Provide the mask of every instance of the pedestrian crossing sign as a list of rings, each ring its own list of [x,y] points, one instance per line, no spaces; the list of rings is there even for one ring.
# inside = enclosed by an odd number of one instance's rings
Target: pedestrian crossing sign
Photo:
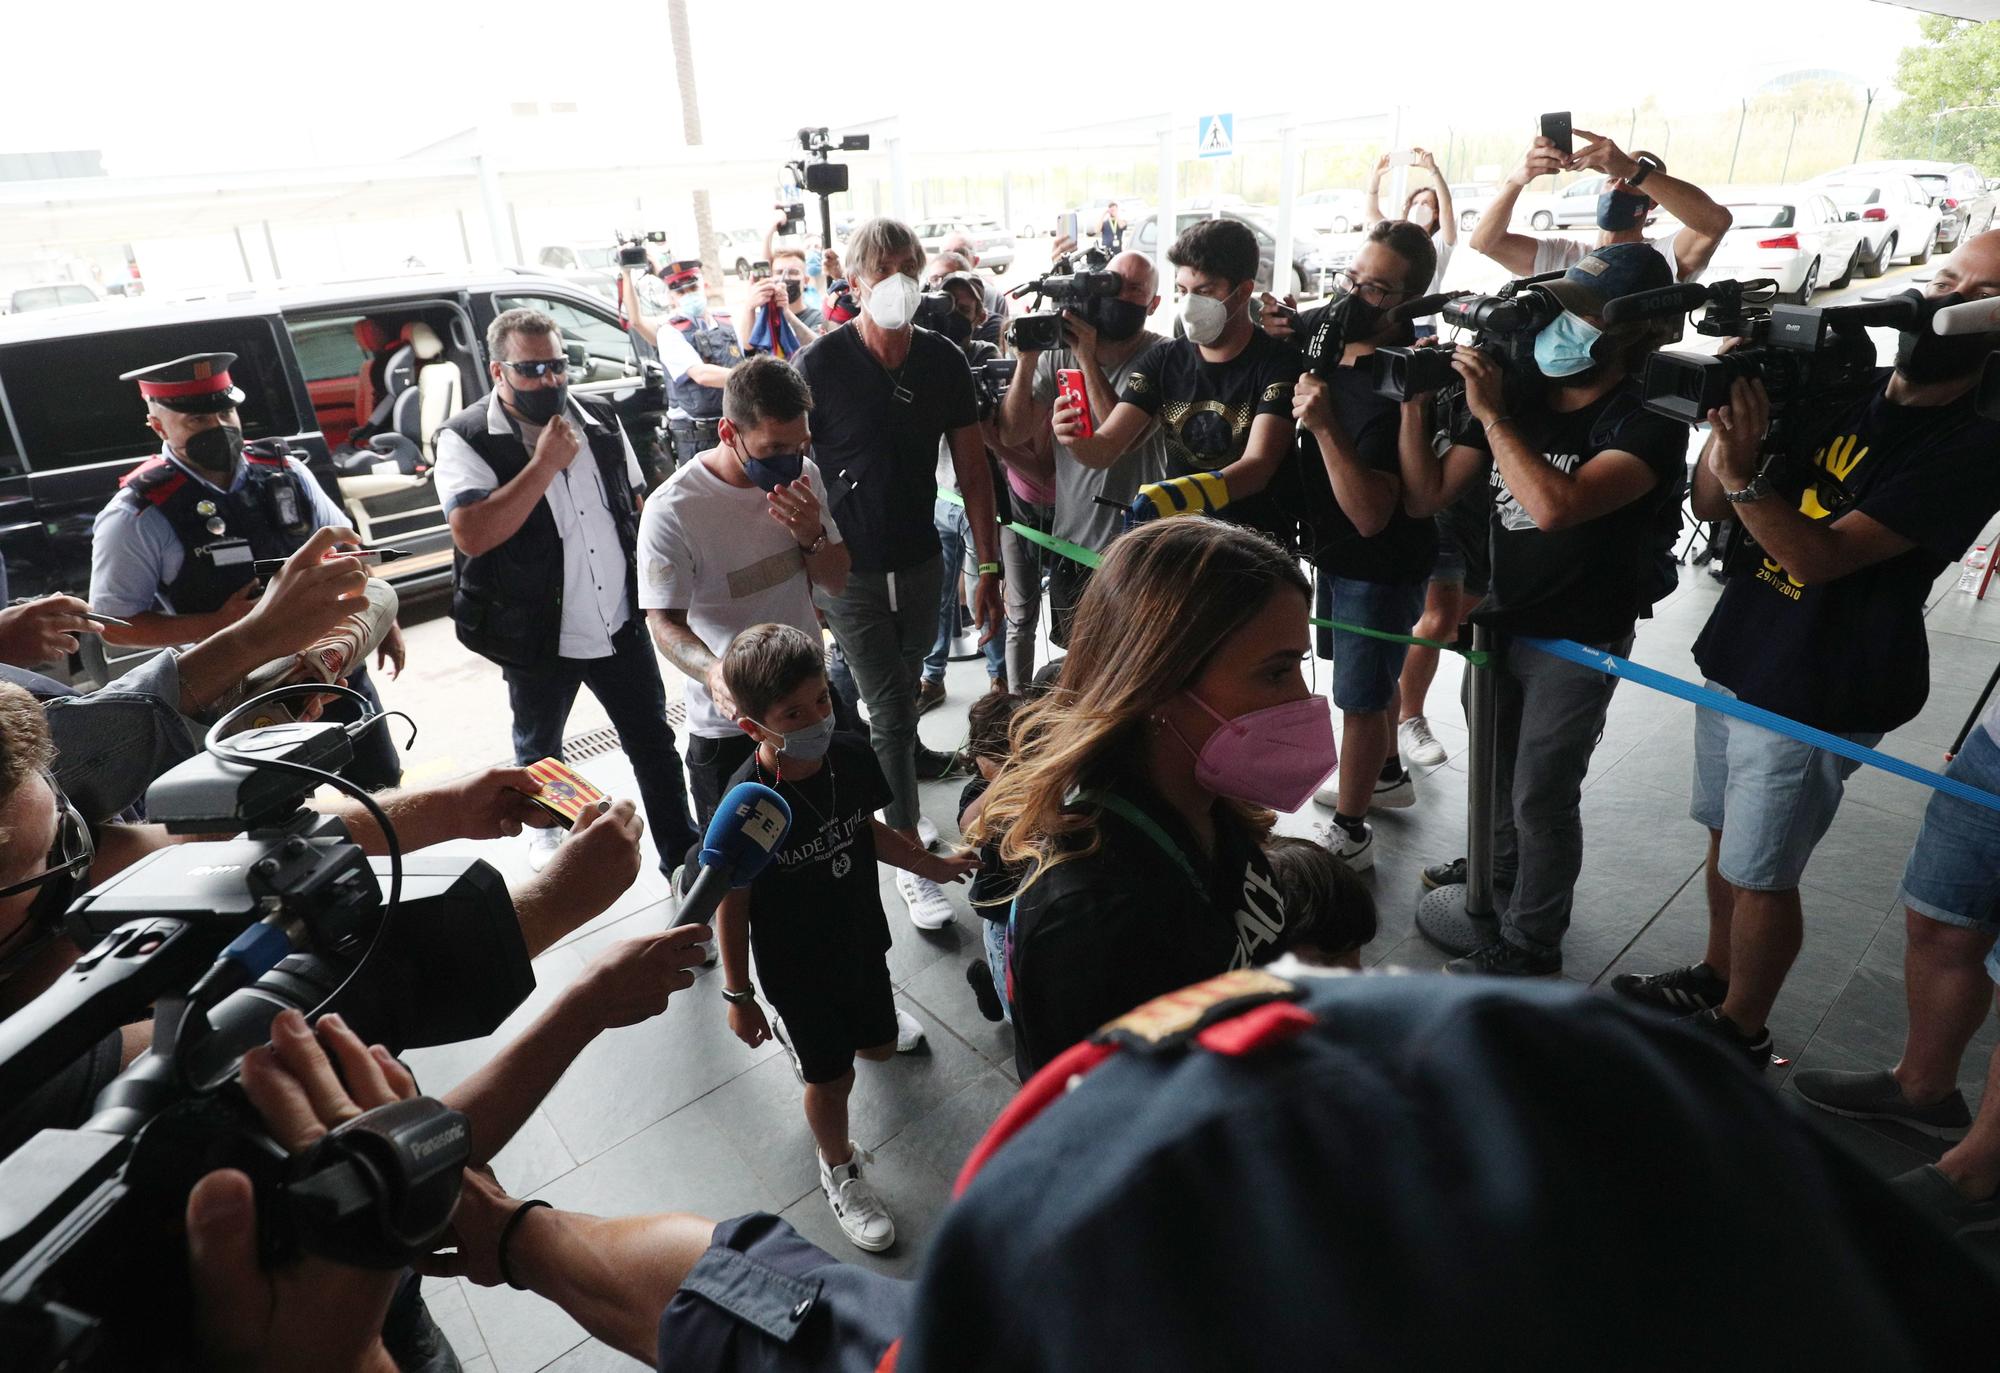
[[[1197,151],[1200,158],[1228,157],[1233,155],[1233,115],[1229,113],[1199,115],[1197,127]]]

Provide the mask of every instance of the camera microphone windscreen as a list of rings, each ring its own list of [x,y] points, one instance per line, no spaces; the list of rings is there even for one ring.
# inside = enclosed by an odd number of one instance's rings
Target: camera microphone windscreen
[[[1387,317],[1390,321],[1399,323],[1417,319],[1437,313],[1443,306],[1469,293],[1460,291],[1428,295],[1399,305],[1390,310]]]
[[[1686,314],[1704,304],[1709,298],[1708,288],[1696,283],[1681,283],[1675,285],[1638,292],[1611,300],[1603,307],[1602,318],[1608,328],[1647,319]]]
[[[1933,317],[1932,328],[1935,333],[1942,336],[1952,336],[1983,333],[2000,333],[2000,297],[1961,302],[1941,309]]]
[[[1930,313],[1922,292],[1912,289],[1883,300],[1848,306],[1829,307],[1822,312],[1828,319],[1837,319],[1844,324],[1899,329],[1920,323]]]

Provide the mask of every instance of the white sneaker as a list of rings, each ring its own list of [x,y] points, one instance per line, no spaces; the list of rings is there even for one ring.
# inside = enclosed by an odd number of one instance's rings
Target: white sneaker
[[[920,814],[916,826],[919,841],[926,850],[934,850],[938,846],[940,835],[937,826],[926,816]]]
[[[1337,809],[1339,804],[1338,783],[1338,774],[1315,792],[1313,798],[1314,803],[1329,809]]]
[[[1406,769],[1394,780],[1378,777],[1371,798],[1371,809],[1393,809],[1406,808],[1414,805],[1416,797],[1413,776]]]
[[[526,831],[528,864],[533,872],[541,872],[554,857],[565,833],[558,825],[545,828],[530,828]]]
[[[1374,858],[1371,826],[1364,822],[1359,837],[1353,835],[1337,821],[1330,821],[1316,832],[1315,838],[1353,871],[1358,872],[1372,868]]]
[[[925,930],[939,930],[951,925],[955,919],[955,912],[937,882],[903,871],[898,871],[895,881],[898,893],[907,905],[911,921],[917,928]]]
[[[823,1157],[819,1159],[820,1184],[840,1228],[855,1246],[867,1252],[878,1253],[888,1249],[895,1242],[895,1225],[883,1200],[862,1174],[862,1163],[872,1161],[872,1155],[850,1142],[851,1158],[846,1164],[830,1169]]]
[[[896,1054],[914,1054],[925,1047],[925,1032],[921,1023],[898,1006],[895,1011],[897,1027]]]
[[[713,937],[699,945],[702,955],[702,967],[715,967],[719,960],[719,953],[717,940]]]
[[[780,1046],[796,1079],[803,1085],[805,1081],[802,1069],[802,1063],[792,1044],[787,1027],[781,1017],[772,1011],[767,1017],[772,1033],[772,1037]]]
[[[1403,721],[1396,732],[1400,754],[1412,762],[1424,766],[1436,766],[1444,763],[1448,757],[1447,751],[1432,732],[1426,717],[1418,716]]]

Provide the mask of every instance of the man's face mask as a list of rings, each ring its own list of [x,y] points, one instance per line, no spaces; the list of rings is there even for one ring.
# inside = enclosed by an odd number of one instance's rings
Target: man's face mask
[[[1086,300],[1080,312],[1087,323],[1096,329],[1102,340],[1115,343],[1129,340],[1143,327],[1147,312],[1144,305],[1116,297],[1093,297]]]
[[[199,431],[182,443],[182,455],[189,461],[209,471],[220,472],[233,471],[235,464],[243,449],[243,431],[236,427],[220,425]]]
[[[1603,336],[1602,329],[1566,309],[1563,314],[1542,329],[1534,341],[1534,356],[1537,367],[1545,377],[1557,380],[1573,378],[1588,372],[1595,366],[1594,347]]]
[[[1597,205],[1597,224],[1600,229],[1609,232],[1628,230],[1642,225],[1653,203],[1648,196],[1628,191],[1608,190],[1600,194]]]
[[[566,382],[552,387],[514,387],[515,407],[528,422],[535,425],[545,425],[566,409],[568,387]]]

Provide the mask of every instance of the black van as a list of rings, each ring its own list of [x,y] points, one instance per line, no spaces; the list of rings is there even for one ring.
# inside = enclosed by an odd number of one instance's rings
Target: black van
[[[489,390],[484,331],[497,314],[517,306],[541,309],[560,324],[571,359],[572,392],[602,418],[622,421],[652,485],[660,476],[658,421],[668,404],[658,362],[644,359],[608,303],[560,279],[522,270],[482,274],[437,272],[311,287],[263,287],[179,300],[111,301],[0,318],[0,543],[11,597],[89,591],[92,522],[128,470],[159,451],[135,385],[117,380],[127,370],[199,351],[235,352],[246,439],[288,439],[370,544],[395,546],[414,555],[383,569],[404,599],[448,586],[452,572],[451,543],[428,472],[431,440],[440,421]],[[356,453],[348,444],[358,425],[379,437]]]

